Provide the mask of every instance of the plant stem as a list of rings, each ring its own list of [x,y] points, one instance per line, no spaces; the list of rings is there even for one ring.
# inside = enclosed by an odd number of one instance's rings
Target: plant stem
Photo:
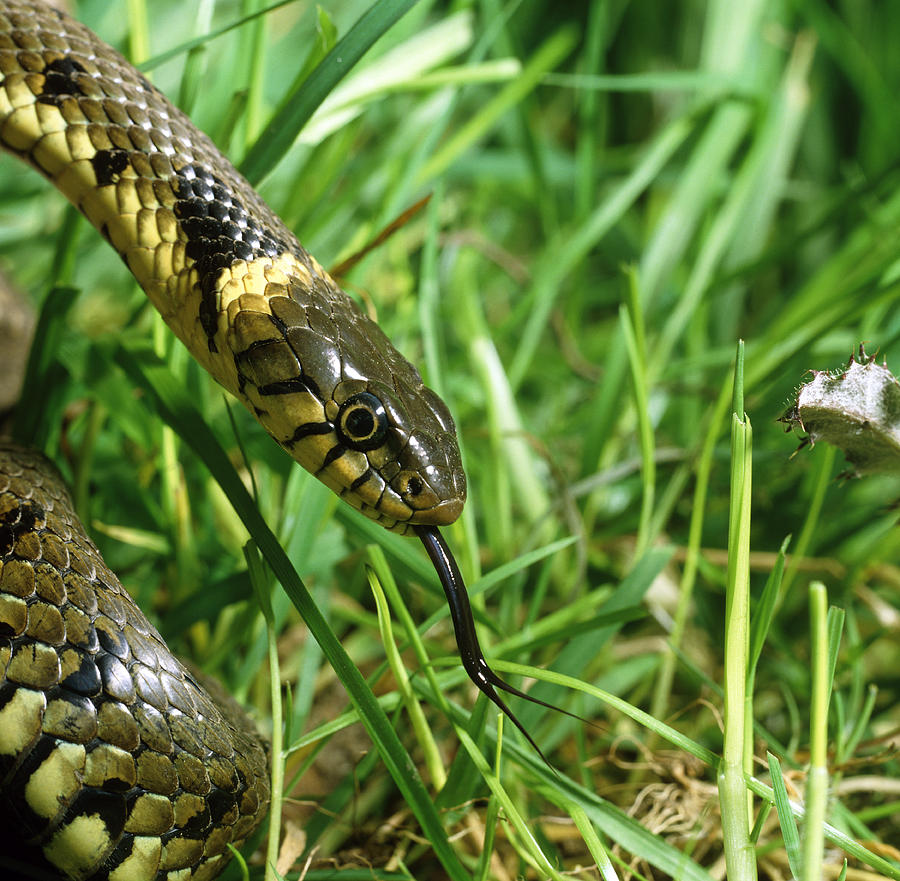
[[[810,731],[810,760],[806,790],[806,815],[803,830],[803,842],[802,881],[812,881],[822,877],[822,866],[824,847],[823,831],[827,801],[828,772],[827,767],[827,720],[830,689],[829,684],[828,641],[826,615],[827,609],[827,595],[825,587],[821,582],[815,582],[809,587],[812,682]]]
[[[746,692],[749,651],[749,552],[752,458],[752,430],[743,408],[743,344],[739,343],[737,360],[732,421],[732,464],[725,644],[724,691],[724,737],[723,756],[718,777],[727,873],[731,881],[753,881],[757,878],[754,848],[750,838],[750,794],[746,787],[744,775],[752,770],[752,737],[748,739],[748,733]]]

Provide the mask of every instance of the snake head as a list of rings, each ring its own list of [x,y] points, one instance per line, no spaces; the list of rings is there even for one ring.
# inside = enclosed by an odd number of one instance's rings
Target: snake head
[[[316,263],[302,285],[287,285],[290,296],[269,296],[262,309],[258,297],[233,312],[230,343],[238,373],[238,392],[274,438],[299,462],[354,507],[391,530],[402,533],[417,525],[440,526],[453,522],[461,513],[467,489],[453,419],[440,397],[425,385],[419,373],[393,346],[378,326],[354,306]]]
[[[357,501],[399,524],[437,526],[453,522],[460,514],[465,499],[466,487],[453,421],[443,401],[415,375],[416,384],[395,376],[391,385],[376,379],[344,379],[336,387],[326,412],[344,451],[333,463],[344,496],[355,506]]]

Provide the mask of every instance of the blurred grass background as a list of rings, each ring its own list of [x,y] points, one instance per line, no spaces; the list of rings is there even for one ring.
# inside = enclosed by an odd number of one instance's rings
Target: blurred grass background
[[[369,6],[364,2],[288,3],[258,18],[259,2],[84,2],[76,15],[132,58],[238,163],[262,152],[260,191],[324,265],[337,265],[424,195],[430,203],[342,280],[452,407],[471,484],[466,513],[448,533],[469,583],[485,590],[481,628],[488,655],[550,668],[613,692],[718,754],[729,487],[727,412],[736,340],[746,340],[745,408],[755,426],[751,572],[758,595],[788,534],[791,557],[755,679],[756,773],[766,780],[765,749],[780,757],[787,778],[802,781],[809,736],[810,651],[806,585],[817,577],[847,616],[831,704],[832,823],[889,862],[876,870],[900,878],[898,538],[895,477],[842,482],[840,456],[822,446],[789,458],[799,441],[776,422],[808,369],[840,366],[860,342],[897,364],[900,7],[862,0],[623,2],[425,2],[415,4],[342,81],[289,148],[253,151],[272,114],[295,105],[294,89]],[[350,654],[382,695],[393,690],[363,568],[371,542],[383,546],[416,624],[443,608],[419,549],[362,521],[289,463],[246,415],[227,403],[160,326],[117,257],[42,180],[7,160],[0,164],[0,254],[4,271],[38,303],[51,286],[70,285],[78,299],[56,331],[54,389],[44,420],[44,444],[67,473],[104,554],[171,642],[219,675],[266,720],[265,633],[248,597],[241,526],[202,467],[110,364],[110,349],[120,337],[153,339],[241,468],[240,437],[261,508]],[[534,693],[601,722],[600,731],[516,702],[515,708],[564,777],[543,773],[528,751],[505,743],[502,782],[550,864],[586,878],[605,844],[623,877],[724,877],[720,825],[712,770],[598,703],[541,683]],[[325,746],[327,758],[301,777],[288,813],[336,876],[360,861],[367,877],[443,877],[364,737],[348,730]],[[437,801],[454,847],[475,877],[546,877],[531,844],[496,820],[497,803],[462,753],[447,720],[429,705],[425,713],[451,777]],[[294,738],[345,710],[343,696],[283,595],[273,599]],[[788,877],[785,850],[773,811],[758,830],[759,877]],[[424,635],[428,654],[446,669],[454,649],[446,617]],[[467,712],[475,696],[458,674],[446,680],[449,694]],[[524,555],[570,536],[575,540],[527,565]],[[401,721],[397,728],[415,758],[425,749]],[[426,691],[415,655],[406,654],[414,685]],[[844,855],[832,848],[825,861],[837,873]],[[323,812],[303,805],[333,792]],[[510,563],[508,578],[479,579]],[[486,728],[481,702],[471,731]]]

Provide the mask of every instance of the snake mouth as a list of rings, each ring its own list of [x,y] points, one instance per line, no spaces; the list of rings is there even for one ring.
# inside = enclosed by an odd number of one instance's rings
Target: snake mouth
[[[464,505],[464,499],[455,498],[445,500],[430,508],[415,512],[409,522],[416,526],[443,526],[448,525],[456,521],[462,512]]]

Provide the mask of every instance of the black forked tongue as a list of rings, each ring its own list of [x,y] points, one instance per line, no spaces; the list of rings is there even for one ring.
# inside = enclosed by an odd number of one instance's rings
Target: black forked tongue
[[[437,572],[448,601],[458,648],[463,666],[472,682],[512,721],[546,764],[550,764],[535,741],[495,689],[499,689],[549,709],[577,718],[581,717],[527,694],[503,681],[488,665],[478,641],[467,591],[457,564],[437,527],[417,525],[413,527],[421,540]]]

